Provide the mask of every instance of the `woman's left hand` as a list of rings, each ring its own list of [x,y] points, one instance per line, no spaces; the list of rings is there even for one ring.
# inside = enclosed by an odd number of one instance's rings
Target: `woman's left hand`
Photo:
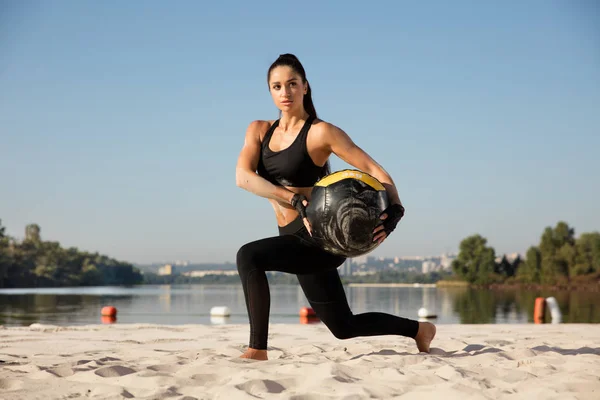
[[[383,223],[377,226],[373,231],[374,235],[373,241],[377,241],[379,245],[384,241],[395,228],[404,215],[405,209],[401,204],[393,204],[381,213],[380,219],[383,220]]]

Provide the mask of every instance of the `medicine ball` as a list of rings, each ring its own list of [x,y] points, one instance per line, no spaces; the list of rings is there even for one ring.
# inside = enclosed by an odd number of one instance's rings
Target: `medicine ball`
[[[373,242],[373,229],[382,222],[380,215],[389,205],[387,193],[383,185],[374,177],[361,171],[346,169],[327,175],[316,183],[312,190],[311,199],[307,208],[307,217],[311,225],[313,238],[326,250],[337,255],[348,257],[354,257],[368,253],[377,247],[377,242]]]

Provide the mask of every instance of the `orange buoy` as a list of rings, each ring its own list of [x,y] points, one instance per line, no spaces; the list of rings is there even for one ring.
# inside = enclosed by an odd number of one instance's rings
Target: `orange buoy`
[[[306,307],[302,307],[300,310],[299,315],[302,317],[316,317],[316,315],[315,311],[311,308]]]
[[[300,319],[300,323],[303,324],[313,324],[318,323],[321,321],[315,316],[311,317],[301,316]]]
[[[544,323],[545,311],[546,306],[546,302],[545,298],[541,297],[537,297],[535,301],[534,314],[534,323],[539,324]]]
[[[111,324],[116,322],[116,317],[114,316],[103,315],[101,318],[101,322],[104,324]]]
[[[113,306],[106,306],[102,308],[101,313],[102,316],[109,316],[116,317],[117,311],[117,309]]]

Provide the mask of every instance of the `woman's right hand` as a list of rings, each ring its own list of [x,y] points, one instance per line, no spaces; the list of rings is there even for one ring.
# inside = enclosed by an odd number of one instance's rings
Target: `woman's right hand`
[[[302,194],[295,194],[291,199],[290,203],[298,212],[302,218],[305,226],[309,234],[312,236],[312,230],[306,214],[306,208],[308,205],[308,200],[306,196]]]

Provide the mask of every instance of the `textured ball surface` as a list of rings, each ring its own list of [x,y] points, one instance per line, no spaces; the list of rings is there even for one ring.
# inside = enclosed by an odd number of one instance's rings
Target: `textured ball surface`
[[[358,170],[341,170],[333,173],[323,178],[315,184],[307,210],[307,216],[312,228],[313,237],[326,250],[335,254],[347,257],[355,257],[368,253],[377,247],[377,242],[373,242],[373,231],[377,225],[381,224],[380,215],[389,205],[386,191],[382,184],[374,177]]]

